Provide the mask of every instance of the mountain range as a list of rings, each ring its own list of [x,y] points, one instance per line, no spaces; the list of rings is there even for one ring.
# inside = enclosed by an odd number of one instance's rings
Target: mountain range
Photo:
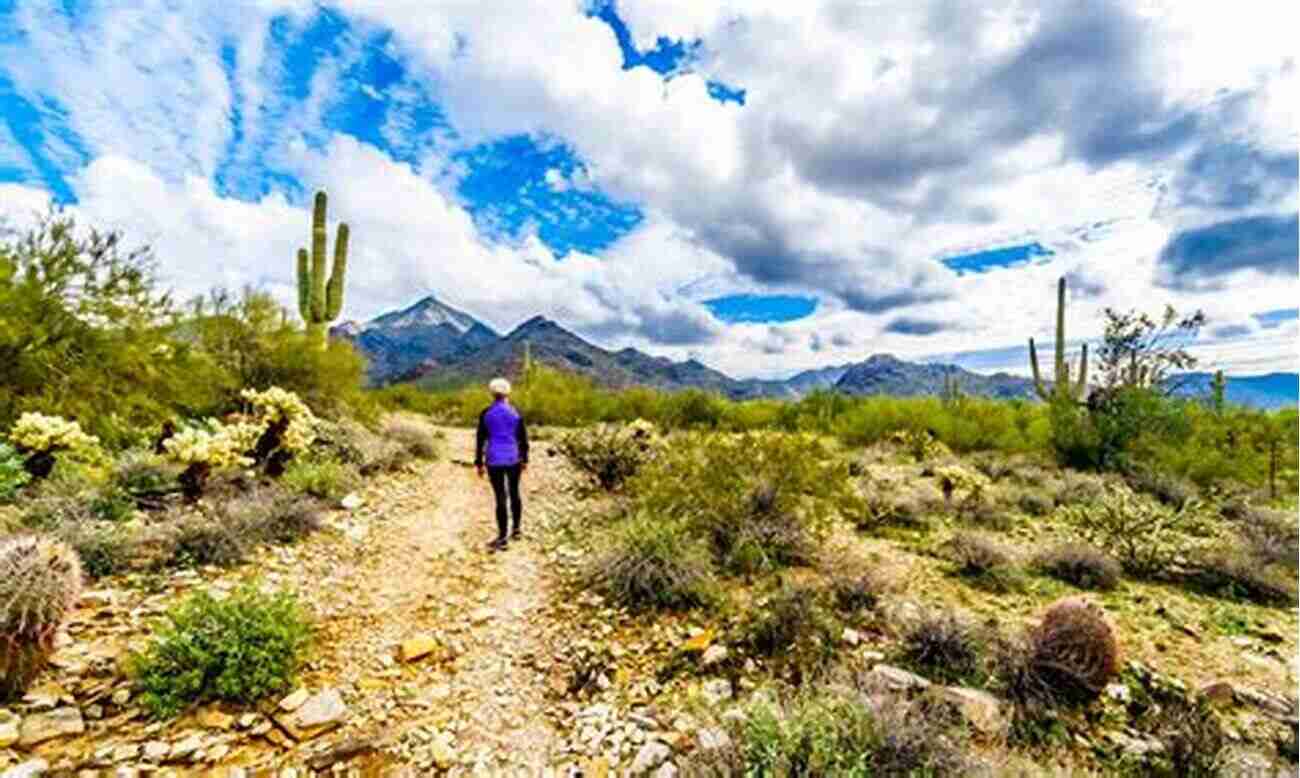
[[[369,377],[372,385],[411,381],[431,388],[485,381],[497,375],[517,375],[527,351],[536,362],[589,376],[599,384],[612,387],[643,386],[666,390],[703,389],[738,399],[768,397],[796,399],[819,389],[854,395],[922,396],[940,394],[946,377],[955,377],[963,394],[1006,399],[1036,397],[1031,379],[1006,373],[978,374],[954,365],[912,363],[887,354],[874,354],[863,361],[808,370],[782,380],[736,379],[694,360],[676,361],[630,348],[612,351],[599,347],[544,316],[535,316],[503,336],[473,317],[429,296],[402,310],[387,313],[364,323],[349,321],[332,328],[331,335],[348,340],[370,360]],[[1300,377],[1293,373],[1276,373],[1263,376],[1229,377],[1226,396],[1230,402],[1272,409],[1298,403]],[[1183,392],[1207,394],[1211,373],[1197,373],[1184,375]]]

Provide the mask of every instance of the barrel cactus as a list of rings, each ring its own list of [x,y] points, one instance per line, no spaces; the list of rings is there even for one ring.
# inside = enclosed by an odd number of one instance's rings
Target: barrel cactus
[[[77,554],[62,542],[42,536],[18,536],[0,542],[0,700],[18,697],[44,666],[53,648],[55,634],[81,594],[82,570]]]
[[[1040,624],[1030,634],[1030,668],[1043,684],[1056,692],[1057,696],[1067,702],[1082,703],[1098,698],[1119,671],[1119,649],[1114,631],[1100,607],[1082,598],[1070,597],[1058,601],[1048,608]]]

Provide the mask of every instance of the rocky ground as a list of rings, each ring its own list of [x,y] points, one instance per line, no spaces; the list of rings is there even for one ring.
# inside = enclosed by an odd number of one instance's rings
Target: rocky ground
[[[450,429],[444,459],[398,476],[375,480],[327,518],[328,529],[294,547],[264,548],[253,562],[233,570],[203,569],[155,578],[106,579],[85,595],[60,638],[52,666],[20,703],[0,711],[0,768],[5,776],[49,774],[257,774],[271,767],[287,776],[321,773],[492,775],[563,775],[591,765],[579,737],[576,752],[564,732],[602,727],[617,756],[635,757],[660,725],[646,714],[614,729],[606,709],[569,702],[572,654],[592,635],[574,635],[563,615],[581,605],[552,598],[553,583],[539,537],[542,523],[565,508],[568,480],[558,459],[539,455],[525,477],[526,537],[503,554],[488,553],[483,544],[495,534],[490,489],[464,460],[472,448],[471,431]],[[186,592],[201,587],[229,591],[249,577],[298,592],[316,618],[318,643],[298,691],[253,709],[208,705],[169,722],[152,722],[136,704],[122,666],[127,653],[147,641],[150,622]]]

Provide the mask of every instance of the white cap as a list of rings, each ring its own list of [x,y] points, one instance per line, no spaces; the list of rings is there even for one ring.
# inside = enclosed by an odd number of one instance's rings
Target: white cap
[[[489,384],[489,389],[492,394],[502,396],[510,395],[511,390],[511,386],[508,380],[502,377],[499,377],[492,380]]]

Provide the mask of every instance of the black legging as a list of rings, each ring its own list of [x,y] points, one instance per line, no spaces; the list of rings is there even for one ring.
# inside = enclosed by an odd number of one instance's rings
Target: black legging
[[[491,466],[487,468],[495,499],[496,517],[499,533],[499,539],[505,540],[508,532],[507,495],[509,499],[510,513],[513,517],[514,533],[520,532],[521,525],[522,503],[519,488],[521,468],[518,464],[507,466]]]

